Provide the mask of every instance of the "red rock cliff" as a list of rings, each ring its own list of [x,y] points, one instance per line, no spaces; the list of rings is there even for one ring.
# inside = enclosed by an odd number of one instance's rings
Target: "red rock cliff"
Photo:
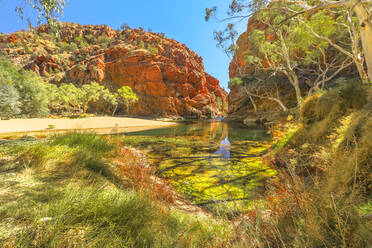
[[[130,114],[152,116],[178,116],[200,118],[209,118],[224,115],[224,108],[227,98],[227,94],[219,85],[219,81],[205,72],[202,58],[182,44],[174,40],[165,38],[163,34],[157,34],[136,29],[128,29],[124,31],[116,31],[105,25],[99,26],[64,23],[60,30],[61,34],[61,41],[56,45],[78,43],[78,48],[62,52],[51,42],[46,40],[36,47],[27,47],[40,55],[29,58],[23,55],[23,66],[32,70],[56,83],[71,82],[78,85],[95,81],[100,83],[111,89],[116,89],[122,86],[131,86],[140,99],[130,110]],[[21,39],[35,39],[31,32],[12,34],[11,40]],[[44,37],[49,31],[46,26],[42,26],[37,29],[38,37]],[[10,37],[3,37],[0,42],[9,42]],[[7,54],[14,54],[14,50],[8,49]],[[13,56],[19,58],[23,51],[17,51],[18,56]],[[52,73],[58,71],[59,78]],[[47,51],[48,55],[39,51]]]

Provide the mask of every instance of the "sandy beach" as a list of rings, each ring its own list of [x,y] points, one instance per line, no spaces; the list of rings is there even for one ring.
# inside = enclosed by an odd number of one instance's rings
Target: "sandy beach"
[[[53,131],[76,130],[87,130],[94,131],[98,133],[113,133],[137,131],[145,130],[160,127],[164,127],[177,124],[176,123],[136,118],[122,117],[88,117],[90,118],[74,119],[50,119],[46,118],[42,119],[22,119],[0,120],[0,134],[18,133],[25,132]]]

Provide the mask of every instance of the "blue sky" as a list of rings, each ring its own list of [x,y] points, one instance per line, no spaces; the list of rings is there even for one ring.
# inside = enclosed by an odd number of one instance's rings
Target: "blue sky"
[[[224,28],[224,24],[218,23],[215,21],[205,22],[204,17],[204,12],[205,8],[217,5],[221,16],[226,12],[230,0],[147,0],[140,1],[128,0],[108,0],[104,1],[100,0],[70,0],[66,6],[63,17],[60,17],[62,21],[84,24],[105,24],[113,28],[119,28],[123,22],[134,28],[143,27],[146,31],[149,27],[155,32],[164,32],[167,36],[187,45],[192,50],[196,52],[203,57],[206,71],[220,80],[222,86],[227,90],[229,60],[225,54],[221,50],[216,47],[216,43],[213,38],[213,30],[220,30]],[[0,0],[0,32],[6,33],[16,31],[23,28],[27,30],[27,22],[20,19],[13,9],[22,1],[18,0]],[[37,20],[33,10],[27,8],[26,15],[30,16],[32,20]],[[241,23],[237,31],[242,32],[245,28],[245,23]]]

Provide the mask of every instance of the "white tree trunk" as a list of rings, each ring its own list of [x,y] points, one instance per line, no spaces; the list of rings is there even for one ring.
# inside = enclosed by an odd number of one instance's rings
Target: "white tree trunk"
[[[360,27],[362,45],[365,57],[366,62],[369,81],[372,82],[372,22],[371,17],[364,5],[361,3],[359,3],[355,6],[354,10],[358,17],[361,26]]]

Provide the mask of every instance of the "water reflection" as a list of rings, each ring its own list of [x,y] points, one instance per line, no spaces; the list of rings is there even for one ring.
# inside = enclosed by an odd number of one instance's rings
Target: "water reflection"
[[[127,134],[122,137],[125,144],[147,150],[150,159],[157,167],[157,173],[170,181],[172,185],[186,196],[193,202],[200,205],[205,205],[216,202],[249,199],[263,186],[266,179],[275,173],[262,164],[260,155],[269,145],[270,137],[265,129],[249,129],[233,126],[219,122],[211,123],[196,123]]]
[[[231,144],[228,139],[228,137],[225,138],[225,139],[220,142],[220,148],[213,154],[218,155],[220,154],[222,158],[226,159],[230,158],[230,150]]]

